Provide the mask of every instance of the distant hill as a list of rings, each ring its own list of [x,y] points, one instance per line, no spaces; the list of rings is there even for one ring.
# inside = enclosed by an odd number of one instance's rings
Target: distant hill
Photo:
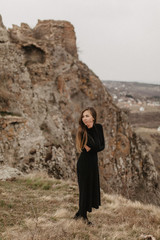
[[[139,126],[151,128],[158,128],[160,125],[160,85],[131,82],[106,81],[102,81],[107,89],[112,96],[114,100],[114,101],[121,109],[125,109],[129,111],[130,113],[129,115],[130,121],[133,126]]]
[[[160,85],[143,83],[133,82],[129,82],[111,81],[103,81],[104,84],[107,88],[112,94],[116,94],[118,97],[122,96],[131,95],[133,98],[143,100],[155,100],[160,101]]]

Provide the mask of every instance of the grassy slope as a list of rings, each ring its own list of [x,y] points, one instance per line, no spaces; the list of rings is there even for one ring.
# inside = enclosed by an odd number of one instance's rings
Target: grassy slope
[[[43,174],[35,174],[10,182],[0,182],[0,240],[61,240],[65,239],[70,240],[74,239],[95,240],[126,240],[143,239],[141,234],[152,234],[158,240],[160,240],[160,208],[150,205],[144,205],[138,202],[132,202],[120,196],[105,194],[101,191],[102,202],[102,206],[98,209],[89,214],[89,219],[95,224],[92,226],[88,226],[80,220],[76,221],[72,219],[77,209],[78,197],[78,187],[74,182],[53,179],[49,178]]]

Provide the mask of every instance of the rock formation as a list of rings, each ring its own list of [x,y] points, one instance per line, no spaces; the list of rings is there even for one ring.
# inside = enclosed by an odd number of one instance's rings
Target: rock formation
[[[22,176],[23,176],[22,171],[21,173],[18,169],[7,166],[4,166],[0,167],[0,181],[12,181],[16,179],[17,177]]]
[[[13,25],[12,29],[6,30],[0,18],[0,134],[0,161],[1,165],[8,165],[17,168],[22,171],[27,172],[37,169],[45,169],[49,174],[59,178],[69,178],[76,179],[75,169],[77,158],[75,147],[75,136],[79,117],[81,110],[87,106],[94,106],[97,110],[99,119],[97,120],[103,124],[106,144],[106,149],[99,156],[101,183],[102,188],[108,192],[120,193],[133,199],[139,199],[145,202],[158,202],[158,177],[154,164],[150,155],[147,151],[146,146],[132,131],[128,122],[127,116],[114,104],[111,97],[97,76],[83,63],[78,58],[74,28],[69,22],[49,20],[39,21],[36,26],[32,29],[26,24],[22,23],[20,27]]]

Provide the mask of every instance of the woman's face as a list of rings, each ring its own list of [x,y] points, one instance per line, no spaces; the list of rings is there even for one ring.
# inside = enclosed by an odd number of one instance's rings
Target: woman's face
[[[84,111],[84,112],[82,116],[82,122],[88,127],[94,126],[93,125],[94,119],[92,115],[91,116],[91,112],[88,110]]]

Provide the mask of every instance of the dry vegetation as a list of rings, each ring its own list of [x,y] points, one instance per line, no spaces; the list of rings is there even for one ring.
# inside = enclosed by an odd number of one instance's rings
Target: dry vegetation
[[[144,140],[147,145],[149,151],[153,158],[157,171],[160,177],[160,132],[157,131],[157,129],[151,128],[139,127],[135,127],[134,130],[138,136],[139,136]]]
[[[105,194],[101,191],[102,199],[102,205],[99,210],[95,210],[89,215],[89,219],[93,222],[93,226],[88,226],[80,220],[74,221],[73,217],[77,209],[78,195],[78,189],[77,184],[67,181],[50,178],[43,174],[32,174],[14,181],[0,182],[0,240],[65,240],[79,239],[88,240],[122,240],[147,239],[143,236],[150,234],[156,238],[156,240],[160,240],[160,208],[152,205],[144,205],[138,202],[133,202],[119,196]]]

